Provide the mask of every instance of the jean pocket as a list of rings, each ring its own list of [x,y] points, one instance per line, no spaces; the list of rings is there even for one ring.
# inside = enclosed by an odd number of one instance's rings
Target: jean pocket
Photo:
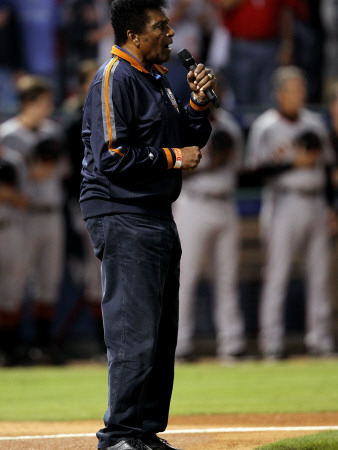
[[[102,220],[101,218],[90,218],[85,221],[85,225],[91,241],[95,254],[101,261],[103,252],[105,240],[104,242],[104,234]]]

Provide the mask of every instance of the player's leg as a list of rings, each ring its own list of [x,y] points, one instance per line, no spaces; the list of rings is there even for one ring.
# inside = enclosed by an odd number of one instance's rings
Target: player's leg
[[[38,254],[36,255],[37,287],[36,294],[32,301],[32,307],[33,311],[36,335],[36,346],[50,357],[53,363],[59,363],[64,362],[60,352],[56,348],[53,342],[53,324],[55,316],[56,308],[59,297],[63,271],[65,241],[63,219],[61,212],[53,212],[40,220],[39,224],[40,236],[39,247],[37,247]]]
[[[296,222],[297,210],[293,215],[292,210],[293,203],[291,199],[283,198],[278,205],[271,222],[271,230],[267,238],[266,253],[266,261],[263,276],[263,285],[259,313],[259,338],[260,348],[264,357],[280,358],[284,350],[285,313],[284,308],[286,291],[292,260],[297,242],[296,235],[297,224]]]
[[[98,340],[98,356],[101,358],[106,352],[106,348],[104,343],[104,339],[101,304],[102,295],[101,278],[101,267],[100,262],[95,256],[87,231],[84,229],[83,239],[85,259],[84,266],[84,287],[83,296],[90,313],[96,329],[96,333]]]
[[[3,365],[10,365],[21,364],[23,355],[20,347],[21,343],[20,328],[20,322],[25,292],[25,255],[23,251],[23,231],[20,223],[11,223],[9,226],[0,230],[0,329],[0,353],[3,352]]]
[[[199,201],[182,194],[178,201],[177,210],[175,210],[175,218],[181,242],[182,250],[180,285],[179,324],[178,339],[176,353],[176,357],[189,360],[193,358],[193,338],[195,326],[196,296],[198,283],[200,279],[203,261],[207,253],[210,252],[210,242],[209,238],[212,231],[208,223],[208,214],[205,210],[205,200]]]
[[[308,351],[313,354],[324,355],[332,352],[334,347],[331,318],[332,314],[330,297],[329,292],[329,241],[328,230],[326,220],[325,208],[323,204],[320,214],[314,214],[312,221],[312,232],[307,244],[306,263],[306,277],[307,293],[306,316],[306,332],[305,341]]]
[[[239,236],[237,215],[232,205],[227,205],[226,214],[223,220],[224,223],[219,231],[215,244],[215,257],[214,261],[215,285],[215,294],[214,321],[216,326],[217,346],[217,353],[220,358],[226,359],[243,353],[245,349],[244,324],[239,302],[238,287],[238,268]]]

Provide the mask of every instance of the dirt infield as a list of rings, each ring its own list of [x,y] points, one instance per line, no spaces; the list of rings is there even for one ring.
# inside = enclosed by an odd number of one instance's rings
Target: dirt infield
[[[180,448],[187,450],[225,450],[229,449],[246,450],[253,449],[258,446],[285,438],[299,436],[318,432],[314,430],[277,430],[243,431],[246,428],[305,427],[338,426],[338,412],[328,412],[329,413],[271,414],[249,414],[190,416],[172,417],[169,422],[168,433],[164,433],[162,437]],[[93,435],[102,425],[101,421],[75,421],[71,422],[0,422],[0,437],[10,437],[6,440],[0,440],[0,449],[13,450],[32,450],[95,449],[97,445],[97,438]],[[42,436],[38,439],[11,439],[19,436]],[[64,436],[70,434],[90,434],[90,436]],[[241,433],[227,429],[235,428],[242,429]],[[223,429],[221,432],[209,429]],[[54,435],[52,438],[46,438],[46,435]],[[64,435],[60,438],[55,435]],[[205,432],[192,431],[200,430]]]

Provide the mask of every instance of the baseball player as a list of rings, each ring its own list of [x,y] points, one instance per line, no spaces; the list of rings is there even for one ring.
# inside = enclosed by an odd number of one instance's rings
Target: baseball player
[[[29,197],[30,203],[25,220],[25,245],[21,253],[26,253],[26,282],[30,282],[33,311],[36,331],[36,350],[33,356],[42,361],[46,358],[51,356],[51,338],[52,322],[56,305],[58,298],[63,268],[64,234],[63,215],[63,193],[62,182],[69,170],[65,156],[60,152],[63,137],[61,127],[49,118],[53,110],[53,102],[52,91],[47,81],[42,78],[34,76],[25,76],[19,80],[18,91],[20,102],[20,112],[0,125],[1,140],[3,144],[21,153],[25,161],[25,178],[23,190]]]
[[[226,361],[239,359],[244,355],[245,343],[243,318],[240,310],[237,281],[238,257],[238,217],[233,197],[236,181],[236,171],[242,163],[243,149],[243,138],[241,129],[232,116],[222,109],[213,111],[213,132],[207,145],[199,168],[194,175],[184,179],[182,193],[175,206],[175,219],[180,233],[182,249],[180,295],[179,329],[176,359],[189,361],[194,359],[193,347],[194,321],[196,306],[196,292],[197,286],[205,269],[206,260],[211,268],[214,291],[214,301],[213,314],[216,331],[217,355],[220,359]]]
[[[278,68],[274,77],[274,90],[278,107],[266,111],[253,122],[249,133],[247,145],[247,163],[252,168],[258,168],[267,164],[284,167],[285,170],[270,177],[266,185],[261,213],[261,229],[266,245],[266,263],[259,317],[260,323],[260,347],[264,358],[279,359],[284,356],[284,306],[287,284],[294,256],[303,251],[307,298],[306,305],[306,326],[305,343],[309,353],[317,355],[326,355],[333,352],[334,346],[330,318],[331,313],[328,289],[328,271],[329,259],[327,218],[328,206],[325,196],[327,182],[326,175],[326,168],[333,164],[335,159],[333,151],[329,143],[327,131],[319,115],[304,108],[306,96],[306,85],[304,75],[296,66]],[[309,131],[319,138],[315,145],[316,138],[309,138]]]
[[[25,263],[22,250],[24,237],[23,232],[22,213],[28,204],[28,199],[20,191],[20,183],[19,176],[22,159],[20,154],[10,149],[0,148],[0,283],[1,287],[0,292],[0,365],[15,365],[21,361],[21,356],[19,332],[20,321],[25,289],[24,278]]]

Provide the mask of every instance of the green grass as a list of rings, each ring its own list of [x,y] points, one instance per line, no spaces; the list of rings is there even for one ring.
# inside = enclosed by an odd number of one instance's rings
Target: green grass
[[[301,437],[282,440],[275,443],[262,446],[257,448],[256,450],[338,450],[338,432],[334,431],[329,431],[311,435],[303,436]]]
[[[206,363],[177,366],[171,410],[171,415],[233,413],[264,412],[303,412],[338,411],[338,391],[337,387],[338,361],[300,360],[282,362],[271,365],[255,362],[229,367]],[[104,366],[84,366],[80,365],[60,368],[52,367],[0,369],[0,420],[66,420],[101,419],[107,404],[107,372]]]
[[[173,414],[205,413],[286,412],[336,411],[338,407],[338,361],[309,361],[302,360],[298,361],[288,361],[275,364],[266,364],[257,362],[229,367],[203,365],[195,367],[190,365],[177,370],[172,409]]]
[[[107,403],[106,396],[107,375],[105,367],[91,366],[72,366],[61,368],[49,367],[4,369],[0,369],[0,420],[51,420],[80,420],[101,418]]]

